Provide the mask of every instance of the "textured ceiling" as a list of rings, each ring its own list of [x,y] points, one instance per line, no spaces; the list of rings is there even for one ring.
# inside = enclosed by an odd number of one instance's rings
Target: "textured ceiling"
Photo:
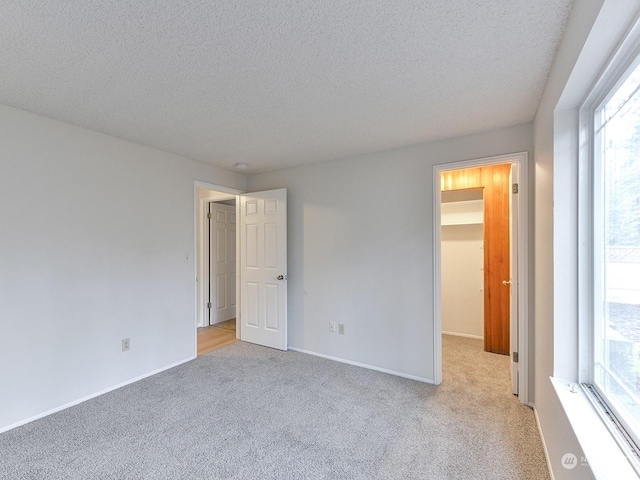
[[[527,122],[533,117],[571,6],[572,0],[246,0],[108,0],[5,0],[0,3],[0,103],[36,113],[230,169],[238,162],[249,162],[249,173],[344,157]]]

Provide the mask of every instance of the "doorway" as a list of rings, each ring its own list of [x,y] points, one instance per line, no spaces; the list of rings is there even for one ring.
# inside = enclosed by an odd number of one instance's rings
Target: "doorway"
[[[434,166],[434,359],[436,383],[442,382],[442,333],[475,339],[456,343],[479,343],[484,351],[507,356],[504,363],[510,366],[513,391],[522,403],[528,404],[527,311],[527,247],[526,236],[527,218],[526,185],[527,153],[516,154]],[[447,264],[452,257],[455,262]]]
[[[246,193],[196,181],[194,194],[196,304],[196,357],[198,352],[199,329],[226,330],[227,336],[235,325],[234,338],[272,348],[287,350],[287,193],[285,189]]]
[[[197,287],[196,300],[196,354],[200,355],[233,342],[240,338],[236,317],[237,264],[236,259],[237,241],[236,237],[237,199],[238,192],[220,187],[201,184],[196,186],[196,283]]]

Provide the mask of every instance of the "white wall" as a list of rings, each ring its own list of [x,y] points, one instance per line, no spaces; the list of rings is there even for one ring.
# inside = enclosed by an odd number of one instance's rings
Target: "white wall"
[[[365,364],[428,380],[433,379],[433,308],[432,304],[433,165],[523,151],[532,151],[532,126],[528,124],[485,133],[314,165],[288,169],[248,177],[248,192],[286,187],[288,191],[288,237],[289,241],[288,294],[289,343],[292,347]],[[346,324],[346,335],[329,332],[329,320]]]
[[[0,367],[0,430],[135,378],[195,356],[194,179],[244,190],[245,177],[173,155],[0,105]],[[131,338],[131,351],[121,353],[121,339]],[[184,263],[184,253],[190,253],[190,262]]]
[[[581,466],[571,470],[562,467],[560,461],[564,453],[572,453],[581,458],[582,451],[551,384],[549,377],[554,374],[554,357],[564,350],[577,361],[577,318],[559,316],[554,305],[554,294],[559,301],[566,295],[568,303],[575,300],[577,276],[569,274],[568,280],[562,272],[563,267],[570,273],[578,254],[565,251],[561,259],[554,253],[562,254],[564,242],[575,241],[574,225],[575,209],[566,209],[575,193],[576,178],[567,174],[566,164],[554,165],[554,111],[569,77],[602,4],[602,0],[575,3],[559,50],[542,97],[534,123],[535,155],[535,315],[534,330],[535,360],[535,392],[534,401],[555,480],[593,478],[590,468]],[[554,257],[559,276],[554,280]],[[564,313],[569,314],[576,309],[569,307]]]
[[[442,333],[484,338],[484,274],[483,270],[484,260],[483,248],[484,244],[483,223],[475,224],[447,225],[442,227],[441,242],[441,283],[442,301],[441,305],[442,327]]]
[[[535,402],[555,479],[592,479],[595,472],[623,468],[623,457],[620,451],[605,454],[607,442],[602,438],[594,444],[585,443],[593,470],[585,465],[568,471],[560,463],[563,454],[570,452],[580,456],[582,452],[565,413],[549,380],[551,375],[562,380],[562,384],[584,380],[578,359],[584,352],[579,349],[578,335],[582,336],[581,341],[588,341],[588,335],[579,326],[579,260],[578,244],[589,235],[588,229],[578,228],[578,185],[586,187],[578,169],[578,108],[609,60],[620,41],[640,11],[640,0],[595,0],[587,2],[576,2],[540,104],[534,123],[536,178],[536,322],[535,340],[536,348],[536,389]],[[595,431],[596,426],[582,422],[575,427]]]

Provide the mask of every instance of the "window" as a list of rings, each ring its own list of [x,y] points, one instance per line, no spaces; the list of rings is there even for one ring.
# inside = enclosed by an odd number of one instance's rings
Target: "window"
[[[592,299],[591,385],[632,442],[640,446],[640,59],[636,58],[618,78],[613,80],[588,111],[592,120],[591,142],[592,156],[591,178],[593,191],[592,200],[592,241],[591,245]]]

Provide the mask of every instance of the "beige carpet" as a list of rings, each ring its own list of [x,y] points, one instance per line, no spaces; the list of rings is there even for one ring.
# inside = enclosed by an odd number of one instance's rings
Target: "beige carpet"
[[[482,352],[480,341],[445,336],[444,341],[444,384],[435,386],[295,352],[283,352],[238,341],[179,366],[0,435],[0,478],[18,480],[154,479],[325,480],[444,480],[449,479],[544,480],[549,478],[532,410],[520,404],[509,392],[508,357]]]
[[[473,435],[473,431],[486,442],[484,446],[487,458],[481,461],[492,463],[494,458],[510,458],[517,467],[510,477],[503,472],[498,478],[539,479],[550,479],[542,445],[532,409],[520,403],[517,397],[512,394],[510,374],[510,360],[508,356],[490,353],[483,351],[483,341],[479,340],[447,335],[443,335],[443,382],[438,389],[438,393],[446,403],[446,409],[458,418],[457,427]]]

